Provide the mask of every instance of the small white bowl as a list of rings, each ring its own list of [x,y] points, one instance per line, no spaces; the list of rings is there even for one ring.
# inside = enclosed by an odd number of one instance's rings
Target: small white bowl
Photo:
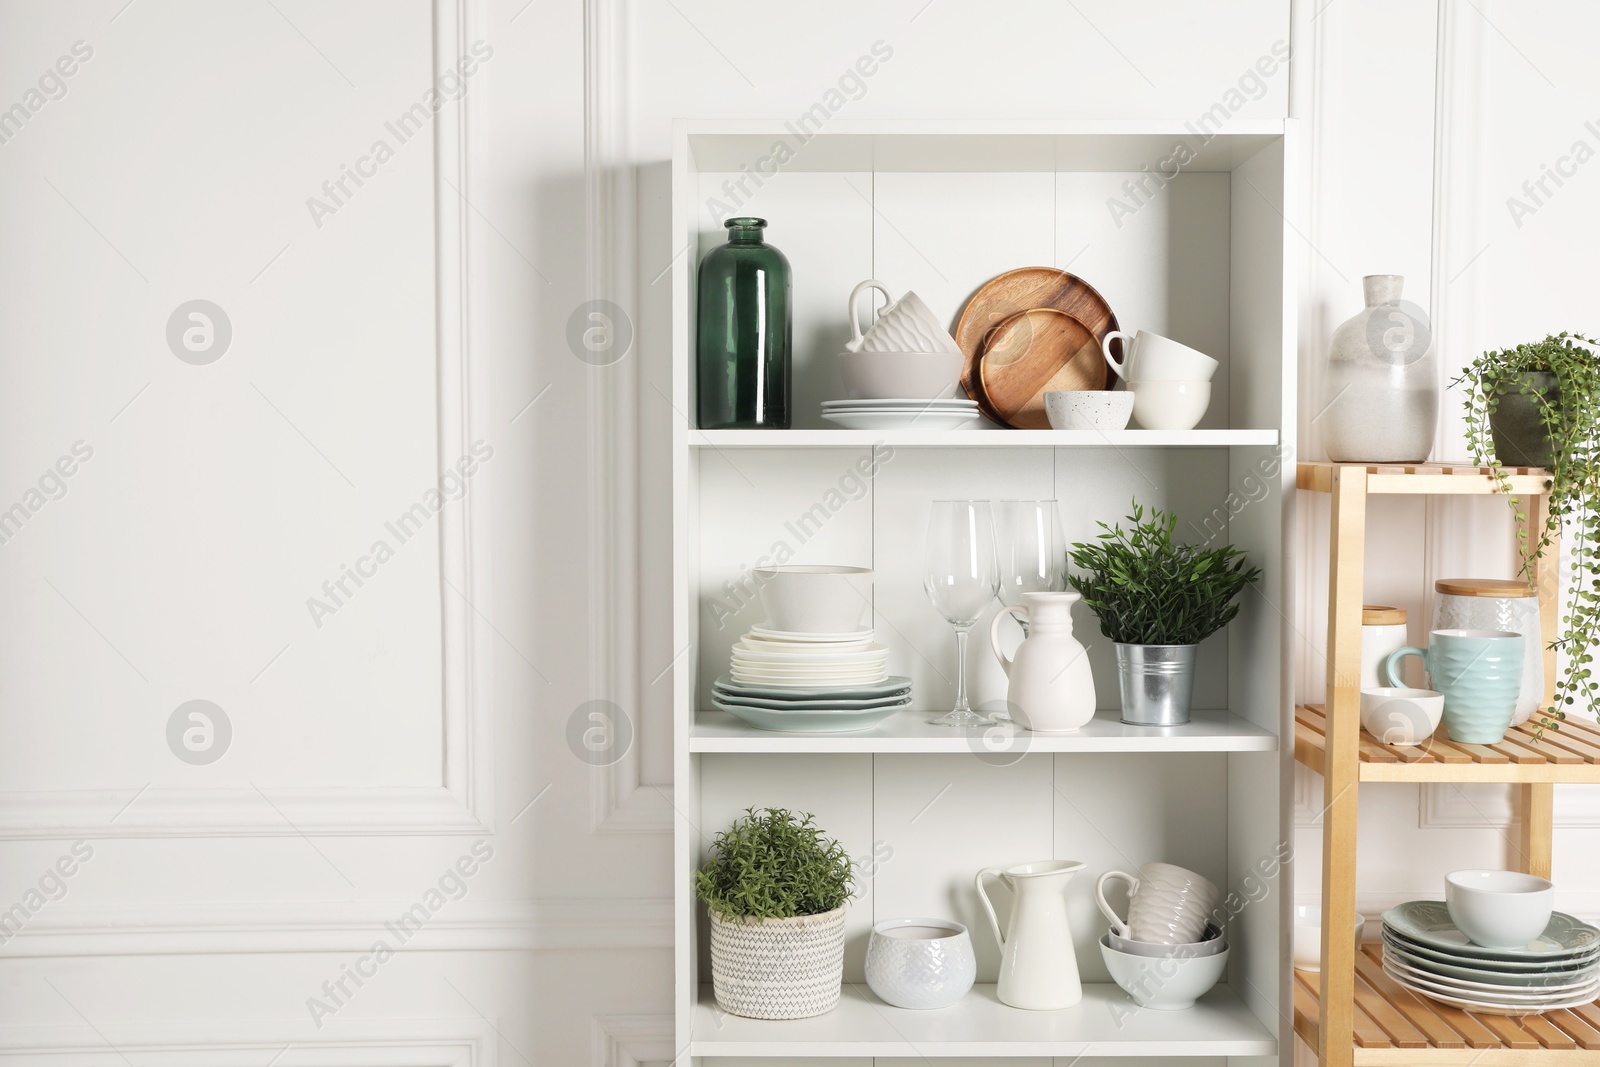
[[[1120,430],[1127,426],[1134,410],[1134,396],[1131,392],[1104,390],[1063,390],[1047,392],[1045,396],[1046,414],[1052,428],[1058,430]]]
[[[1207,381],[1137,381],[1128,384],[1134,396],[1133,415],[1143,429],[1167,431],[1185,431],[1195,428],[1205,415],[1211,396],[1211,383]]]
[[[1446,876],[1446,903],[1451,920],[1473,943],[1490,948],[1522,948],[1537,939],[1548,926],[1554,903],[1554,884],[1546,879],[1524,873],[1498,870],[1460,870]]]
[[[1138,941],[1120,936],[1113,931],[1108,931],[1106,936],[1109,947],[1126,954],[1152,958],[1198,958],[1227,951],[1228,943],[1215,923],[1207,923],[1206,936],[1201,941],[1184,944],[1167,944]]]
[[[858,629],[868,603],[867,589],[860,587],[870,581],[871,568],[816,565],[783,565],[754,569],[761,602],[766,612],[766,626],[774,630],[810,633],[841,633]]]
[[[1208,991],[1218,982],[1225,970],[1228,953],[1226,948],[1213,955],[1197,958],[1151,958],[1121,952],[1109,946],[1109,933],[1099,941],[1102,956],[1113,979],[1139,1006],[1159,1010],[1180,1010],[1192,1007],[1196,999]]]
[[[849,399],[943,399],[957,396],[959,377],[964,357],[961,352],[902,352],[846,351],[838,355],[840,371]]]
[[[876,924],[870,936],[865,962],[865,975],[868,986],[883,1000],[896,1007],[921,1010],[943,1008],[958,1002],[972,987],[976,974],[974,950],[966,927],[956,921],[928,918],[890,919]]]
[[[1292,956],[1294,968],[1312,972],[1320,972],[1321,952],[1321,903],[1314,902],[1294,905],[1293,912]],[[1359,944],[1366,920],[1364,916],[1357,912],[1354,919],[1353,937]]]
[[[1374,687],[1360,690],[1361,726],[1374,738],[1384,744],[1394,746],[1414,746],[1431,738],[1441,722],[1444,700],[1443,694],[1432,690],[1397,687]]]

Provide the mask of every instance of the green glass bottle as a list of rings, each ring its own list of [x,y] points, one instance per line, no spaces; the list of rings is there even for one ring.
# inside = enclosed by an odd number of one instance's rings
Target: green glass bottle
[[[792,359],[791,272],[783,253],[763,241],[764,218],[739,217],[726,219],[729,241],[705,254],[698,271],[697,363],[698,369],[698,424],[703,429],[740,428],[789,428],[791,424]]]

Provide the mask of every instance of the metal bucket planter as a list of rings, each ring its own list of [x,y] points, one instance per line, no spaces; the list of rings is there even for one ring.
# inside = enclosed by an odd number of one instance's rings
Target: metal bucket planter
[[[1116,643],[1116,648],[1121,698],[1121,721],[1126,724],[1148,726],[1174,726],[1189,723],[1197,645],[1145,645]]]
[[[841,993],[846,905],[825,913],[781,919],[724,918],[710,911],[710,948],[714,992],[719,1007],[732,1014],[755,1019],[797,1019],[823,1014],[836,1006]]]

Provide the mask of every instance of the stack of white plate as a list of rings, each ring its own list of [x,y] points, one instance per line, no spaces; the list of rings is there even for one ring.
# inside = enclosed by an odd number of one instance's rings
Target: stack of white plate
[[[823,401],[820,408],[824,419],[850,429],[973,429],[981,424],[982,416],[975,401],[960,397],[940,400],[920,399],[884,399]]]
[[[840,634],[785,632],[756,626],[736,643],[732,651],[730,672],[713,683],[713,705],[763,729],[802,732],[864,730],[909,703],[910,679],[887,675],[887,647],[874,642],[872,629]]]
[[[1451,921],[1445,902],[1412,901],[1387,911],[1383,918],[1383,965],[1386,973],[1411,991],[1471,1011],[1496,1015],[1519,1016],[1592,1003],[1600,993],[1600,931],[1565,913],[1554,912],[1544,933],[1528,946],[1513,949],[1487,948],[1471,943]]]

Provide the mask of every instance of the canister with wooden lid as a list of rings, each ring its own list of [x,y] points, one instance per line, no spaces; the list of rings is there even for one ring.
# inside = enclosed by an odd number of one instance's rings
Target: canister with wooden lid
[[[1518,633],[1524,636],[1524,663],[1520,690],[1512,724],[1525,722],[1541,704],[1545,687],[1543,655],[1546,641],[1541,634],[1538,597],[1528,583],[1519,580],[1459,578],[1436,580],[1432,628],[1489,630]]]
[[[1406,609],[1379,605],[1364,605],[1362,611],[1361,671],[1359,688],[1364,689],[1387,686],[1381,674],[1382,666],[1390,654],[1408,645]]]

